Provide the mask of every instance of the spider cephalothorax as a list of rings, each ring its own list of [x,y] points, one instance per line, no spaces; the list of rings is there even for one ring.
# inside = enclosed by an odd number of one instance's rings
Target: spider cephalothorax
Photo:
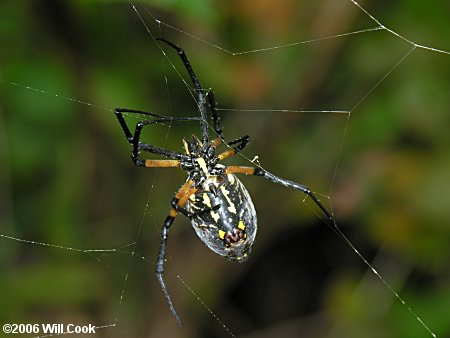
[[[247,135],[230,142],[225,143],[213,93],[212,91],[204,92],[183,50],[169,41],[160,38],[156,39],[167,44],[176,50],[185,66],[197,94],[197,103],[200,117],[178,117],[162,116],[147,112],[130,109],[116,108],[115,113],[128,141],[132,146],[132,160],[137,166],[151,168],[181,168],[187,171],[187,179],[172,199],[171,208],[161,230],[161,243],[156,268],[156,274],[171,311],[181,327],[182,323],[176,311],[163,278],[165,255],[169,230],[179,212],[190,218],[192,226],[200,239],[208,248],[232,261],[242,262],[247,259],[255,239],[257,228],[257,218],[253,203],[247,190],[234,174],[240,174],[260,176],[270,181],[301,192],[309,196],[325,215],[328,221],[334,222],[332,216],[311,191],[304,185],[281,178],[259,167],[225,166],[219,162],[238,153],[247,145],[249,139]],[[173,121],[199,121],[201,135],[201,139],[194,135],[191,140],[183,139],[185,154],[176,152],[139,141],[143,127],[160,122],[171,122]],[[133,134],[129,128],[123,116],[128,113],[146,116],[147,120],[137,123]],[[216,137],[209,140],[207,109],[211,111],[213,127]],[[141,159],[139,155],[141,151],[155,154],[166,159]],[[216,155],[216,148],[223,143],[227,145],[228,149]]]
[[[185,160],[181,160],[180,164],[182,168],[189,171],[188,175],[192,177],[199,175],[204,179],[208,173],[211,172],[218,162],[219,160],[216,154],[214,143],[210,142],[204,144],[200,141],[196,135],[192,135],[192,140],[183,139],[183,144],[187,157]]]

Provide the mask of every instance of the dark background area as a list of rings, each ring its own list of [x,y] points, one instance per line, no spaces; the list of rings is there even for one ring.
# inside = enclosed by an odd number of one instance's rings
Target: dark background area
[[[289,0],[207,1],[148,1],[135,4],[143,21],[126,1],[4,1],[0,5],[0,323],[60,323],[116,325],[98,330],[97,337],[230,337],[228,330],[239,337],[430,337],[409,307],[440,337],[449,337],[450,274],[449,270],[450,208],[450,118],[449,77],[450,71],[448,1],[365,1],[360,3],[387,27],[418,44],[445,50],[447,54],[418,47],[409,54],[413,45],[383,29],[328,39],[323,38],[377,27],[378,25],[348,0],[300,1]],[[180,331],[170,313],[153,272],[159,247],[159,232],[174,193],[184,181],[185,174],[177,169],[148,170],[135,167],[130,159],[130,148],[112,110],[119,106],[175,116],[195,116],[197,112],[185,70],[174,51],[153,41],[160,35],[184,48],[203,86],[215,91],[228,141],[248,133],[252,140],[241,156],[236,156],[225,163],[247,165],[255,156],[264,169],[309,186],[333,212],[340,230],[408,305],[404,306],[363,261],[355,251],[326,224],[311,202],[302,195],[255,177],[242,177],[258,212],[259,230],[252,255],[246,264],[229,263],[203,246],[184,217],[179,217],[171,230],[165,274],[168,287],[186,327]],[[144,136],[148,142],[182,152],[181,139],[199,131],[195,122],[155,126]],[[287,44],[320,39],[310,43]]]

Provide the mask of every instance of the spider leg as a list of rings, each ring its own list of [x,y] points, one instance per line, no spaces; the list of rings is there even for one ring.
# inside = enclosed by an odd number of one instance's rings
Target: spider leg
[[[312,192],[308,187],[302,184],[279,177],[261,168],[248,167],[242,166],[227,166],[224,170],[224,174],[232,174],[239,173],[249,175],[261,176],[270,181],[274,183],[280,184],[292,189],[299,191],[307,195],[320,209],[326,217],[328,221],[334,224],[334,220],[332,216],[329,212],[319,200]]]
[[[138,166],[143,166],[152,167],[154,166],[151,160],[144,160],[139,158],[139,151],[142,150],[175,160],[187,159],[186,155],[148,144],[140,142],[141,133],[144,126],[160,122],[183,121],[188,121],[197,120],[200,118],[194,117],[177,118],[166,116],[160,116],[152,113],[136,110],[119,108],[115,108],[115,113],[129,143],[131,143],[133,147],[132,152],[132,161]],[[134,133],[131,132],[123,115],[127,113],[137,114],[150,116],[155,119],[149,120],[145,120],[137,123],[135,129]]]
[[[218,155],[218,158],[220,162],[224,159],[234,155],[239,152],[245,148],[249,140],[249,137],[250,136],[246,135],[239,138],[228,143],[228,145],[231,145],[238,144],[238,145],[227,150]]]
[[[180,326],[183,327],[183,324],[180,318],[175,309],[171,298],[168,292],[167,287],[163,278],[164,267],[165,253],[167,244],[169,229],[175,219],[176,215],[168,215],[163,225],[161,232],[161,240],[160,249],[156,266],[156,275],[161,288],[169,306],[169,308]]]
[[[142,129],[146,126],[156,123],[171,121],[179,121],[188,119],[190,118],[169,118],[171,119],[163,118],[159,119],[142,121],[137,123],[132,141],[133,148],[131,157],[137,166],[145,166],[145,161],[139,158],[139,151],[142,150],[176,160],[179,160],[186,157],[186,155],[176,152],[164,149],[150,144],[142,143],[140,140]]]
[[[211,111],[212,113],[214,132],[215,131],[217,135],[220,139],[224,139],[222,126],[221,125],[220,120],[220,116],[218,115],[217,108],[217,104],[215,100],[214,93],[214,92],[210,90],[206,95],[208,99],[208,103]]]
[[[144,160],[144,166],[150,168],[174,168],[179,167],[181,166],[181,162],[178,160],[159,160],[148,159]]]
[[[217,147],[224,139],[223,130],[220,122],[220,118],[217,111],[217,106],[214,95],[214,92],[210,90],[206,95],[208,99],[208,103],[212,113],[214,131],[215,131],[218,137],[212,141],[212,146]],[[247,144],[249,140],[249,136],[245,135],[235,140],[229,142],[226,144],[230,146],[237,143],[241,143],[239,145],[219,155],[219,160],[229,157],[244,149]]]
[[[169,306],[169,308],[180,326],[183,327],[183,324],[175,308],[171,297],[168,291],[163,277],[164,269],[165,254],[168,240],[169,229],[178,214],[177,209],[180,210],[187,201],[188,201],[189,197],[197,191],[197,189],[192,187],[194,182],[191,179],[182,186],[176,194],[174,200],[176,206],[171,209],[163,225],[161,232],[161,239],[160,248],[156,265],[156,275],[161,288]]]
[[[116,108],[114,111],[124,132],[127,139],[130,143],[133,141],[133,136],[125,121],[123,114],[128,113],[140,115],[146,115],[151,117],[160,118],[164,118],[164,116],[162,116],[147,112],[138,110],[122,108]]]
[[[174,210],[181,213],[190,219],[191,219],[196,216],[199,216],[205,213],[218,210],[220,208],[220,204],[212,207],[208,207],[200,210],[194,213],[190,212],[185,208],[179,205],[179,200],[175,197],[174,197],[171,203],[172,206]],[[192,192],[189,196],[193,194]]]
[[[161,37],[156,38],[156,40],[161,41],[172,47],[172,48],[176,50],[186,69],[192,81],[196,91],[198,99],[197,103],[201,116],[200,125],[202,137],[202,143],[205,144],[208,142],[208,133],[207,116],[205,100],[204,90],[201,86],[193,69],[183,49]]]

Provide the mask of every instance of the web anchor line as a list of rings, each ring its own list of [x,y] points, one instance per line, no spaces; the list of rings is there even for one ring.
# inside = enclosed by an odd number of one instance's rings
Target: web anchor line
[[[352,0],[350,0],[353,4],[359,8],[362,12],[378,25],[380,29],[386,30],[388,32],[394,35],[412,45],[418,48],[428,50],[439,53],[450,55],[450,51],[422,45],[414,42],[401,35],[395,31],[391,29],[388,28],[384,25],[357,2],[358,1]]]

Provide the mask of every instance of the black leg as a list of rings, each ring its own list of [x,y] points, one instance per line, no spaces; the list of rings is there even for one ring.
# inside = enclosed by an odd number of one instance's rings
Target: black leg
[[[167,244],[169,229],[173,222],[176,216],[176,212],[175,215],[171,215],[167,216],[161,231],[161,240],[159,253],[158,258],[156,265],[156,275],[161,288],[168,303],[170,309],[176,320],[181,327],[183,327],[183,324],[174,306],[170,295],[167,289],[167,287],[163,278],[165,254]]]
[[[319,207],[329,221],[334,225],[334,219],[328,211],[311,191],[307,186],[276,176],[273,174],[260,168],[256,168],[254,174],[256,176],[261,176],[275,183],[280,184],[298,191],[302,192],[311,198],[314,203]]]
[[[178,211],[176,212],[180,212],[184,215],[189,218],[191,218],[195,215],[194,214],[190,212],[186,209],[185,208],[178,205],[179,201],[180,200],[176,197],[174,197],[171,202],[171,204],[174,210]]]
[[[156,274],[157,278],[168,304],[171,311],[179,325],[183,328],[183,324],[179,316],[176,311],[164,280],[163,275],[164,269],[165,253],[167,245],[169,229],[177,215],[177,210],[181,210],[191,195],[197,191],[197,188],[193,187],[194,181],[189,179],[187,182],[183,184],[176,194],[172,202],[173,206],[168,215],[163,225],[161,232],[161,240],[159,253],[158,258],[156,265]]]
[[[199,118],[195,117],[177,118],[165,116],[160,116],[155,114],[137,110],[119,108],[115,109],[115,113],[128,141],[133,145],[132,154],[133,162],[138,166],[145,166],[145,160],[139,158],[139,151],[145,151],[169,158],[179,160],[188,158],[186,155],[141,142],[140,139],[141,133],[144,126],[159,122],[188,121],[199,120]],[[123,116],[124,113],[129,113],[149,116],[155,119],[147,120],[137,123],[134,134],[132,134]]]
[[[187,218],[192,219],[193,217],[200,216],[211,211],[215,211],[219,209],[221,205],[217,205],[210,207],[206,207],[194,213],[190,212],[185,208],[181,206],[178,205],[180,200],[175,197],[172,200],[171,204],[174,210],[178,212],[180,212],[187,217]]]
[[[239,173],[249,175],[261,176],[272,182],[283,185],[287,187],[301,192],[305,194],[310,197],[313,202],[317,205],[326,217],[328,222],[329,220],[333,226],[334,224],[334,220],[332,216],[319,200],[312,192],[307,186],[279,177],[263,169],[259,168],[239,166],[229,166],[224,169],[224,174],[230,174]]]
[[[247,144],[249,140],[249,137],[250,136],[246,135],[230,142],[229,145],[233,145],[234,144],[239,143],[238,145],[219,154],[218,157],[219,161],[221,161],[229,157],[234,155],[243,149],[244,149]]]
[[[161,116],[151,113],[143,111],[131,109],[121,108],[116,108],[114,111],[124,132],[126,136],[128,141],[131,143],[133,140],[133,136],[127,125],[125,120],[123,114],[128,113],[140,115],[145,115],[149,116],[153,118],[163,118],[165,117]]]
[[[212,113],[213,123],[214,130],[219,138],[224,142],[223,130],[220,121],[220,117],[217,111],[217,105],[215,100],[214,93],[210,90],[207,94],[209,106]],[[240,142],[239,146],[233,147],[236,153],[244,149],[247,144],[250,136],[246,135],[239,138],[228,143],[230,146]]]
[[[157,41],[161,41],[167,44],[176,50],[182,61],[192,81],[198,96],[198,100],[197,104],[201,115],[200,125],[203,145],[208,142],[208,132],[207,117],[205,99],[204,90],[201,86],[198,80],[192,67],[189,62],[187,57],[183,49],[172,43],[168,41],[163,38],[156,38]]]
[[[212,113],[214,131],[216,132],[217,136],[223,140],[224,138],[223,134],[223,130],[220,121],[220,116],[218,115],[217,108],[217,104],[215,100],[214,94],[211,90],[205,95],[207,95],[210,109]]]
[[[183,159],[187,159],[186,155],[176,152],[168,150],[155,146],[141,142],[140,138],[143,127],[151,124],[163,122],[185,120],[184,118],[173,118],[169,119],[163,118],[165,119],[161,119],[149,120],[143,121],[136,124],[135,132],[131,144],[132,142],[133,147],[132,152],[132,158],[137,166],[144,166],[145,161],[139,158],[139,151],[142,150],[169,158],[178,160]]]
[[[236,154],[237,153],[244,149],[248,143],[249,139],[249,137],[250,136],[246,135],[239,138],[228,143],[229,146],[239,143],[237,146],[231,148],[235,149],[234,150]]]

